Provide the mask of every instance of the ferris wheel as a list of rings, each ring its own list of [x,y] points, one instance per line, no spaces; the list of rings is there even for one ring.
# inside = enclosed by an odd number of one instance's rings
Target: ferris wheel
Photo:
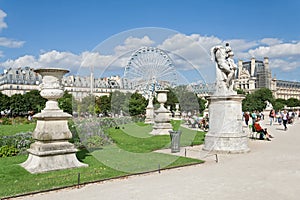
[[[132,88],[143,92],[143,95],[149,95],[156,90],[163,89],[169,87],[174,87],[177,83],[177,74],[172,61],[170,57],[162,50],[158,48],[150,47],[142,47],[134,52],[129,59],[124,72],[124,77],[127,81],[131,83]]]

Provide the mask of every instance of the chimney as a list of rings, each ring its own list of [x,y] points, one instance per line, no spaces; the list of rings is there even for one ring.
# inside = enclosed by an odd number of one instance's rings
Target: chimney
[[[269,58],[268,57],[264,57],[264,63],[265,69],[269,69]]]
[[[244,61],[240,60],[238,62],[238,78],[240,78],[240,76],[243,66],[243,62]]]
[[[250,74],[252,78],[254,76],[255,68],[255,59],[253,56],[251,59],[251,65],[250,69],[251,67],[251,71]]]

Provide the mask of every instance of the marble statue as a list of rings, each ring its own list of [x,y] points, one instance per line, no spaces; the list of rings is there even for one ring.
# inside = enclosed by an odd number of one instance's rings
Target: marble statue
[[[237,69],[233,59],[234,55],[231,48],[227,42],[226,46],[216,46],[211,49],[212,60],[216,62],[216,92],[211,96],[207,97],[209,104],[208,115],[209,113],[209,128],[208,132],[205,136],[204,146],[203,149],[209,152],[230,153],[245,153],[250,151],[248,144],[248,133],[243,130],[242,111],[242,101],[245,97],[243,95],[239,95],[233,90],[235,70]]]
[[[270,101],[265,101],[266,105],[265,110],[269,111],[273,109],[273,107],[272,103],[268,102]]]
[[[234,95],[237,93],[233,90],[233,86],[234,82],[233,81],[235,73],[237,66],[234,62],[233,58],[234,54],[231,48],[227,42],[225,47],[220,45],[216,46],[214,46],[211,50],[211,55],[212,61],[216,61],[216,77],[217,87],[215,96],[216,95]]]

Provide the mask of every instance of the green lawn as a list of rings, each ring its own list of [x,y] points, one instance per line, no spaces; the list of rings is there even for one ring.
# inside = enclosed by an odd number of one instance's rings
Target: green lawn
[[[133,152],[144,153],[151,152],[155,150],[166,148],[170,147],[170,135],[160,135],[154,136],[149,134],[153,128],[149,125],[143,126],[138,126],[134,124],[127,124],[129,125],[124,125],[123,129],[109,129],[108,131],[109,135],[113,140],[116,145],[121,149],[125,149],[128,151]],[[180,143],[181,146],[185,146],[198,145],[203,144],[205,134],[206,133],[189,129],[181,127],[177,128],[182,131]]]
[[[0,136],[5,136],[12,135],[23,132],[32,132],[34,129],[36,125],[35,123],[32,123],[28,124],[24,124],[8,125],[0,125]]]
[[[153,136],[148,133],[153,129],[149,125],[139,124],[129,124],[119,129],[112,128],[107,131],[116,144],[106,146],[101,149],[89,152],[86,150],[82,150],[77,153],[77,157],[83,162],[88,164],[90,167],[56,171],[39,174],[31,174],[18,165],[26,160],[27,156],[23,155],[5,158],[0,158],[0,198],[13,195],[56,188],[66,186],[71,186],[77,183],[78,172],[81,174],[81,183],[116,177],[124,175],[156,170],[159,168],[166,168],[186,165],[200,163],[204,162],[200,160],[152,152],[155,150],[163,148],[169,148],[170,144],[170,136]],[[201,144],[203,141],[204,133],[182,128],[180,126],[179,130],[182,130],[181,146],[185,146],[193,144]]]

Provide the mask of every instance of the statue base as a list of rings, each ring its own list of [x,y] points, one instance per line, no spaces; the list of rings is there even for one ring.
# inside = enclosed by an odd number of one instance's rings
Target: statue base
[[[160,109],[156,110],[156,115],[154,121],[156,123],[154,123],[152,132],[149,134],[156,135],[167,135],[171,134],[168,132],[173,129],[171,124],[170,121],[170,113],[167,109],[163,108],[158,108]]]
[[[49,151],[41,153],[40,152],[36,152],[29,150],[29,155],[27,159],[24,163],[21,164],[21,166],[31,173],[33,174],[37,173],[41,173],[50,171],[66,169],[72,168],[83,167],[87,167],[88,165],[81,162],[77,160],[76,154],[76,149],[74,149],[72,153],[69,148],[68,151],[60,150],[62,151]]]
[[[146,110],[146,114],[145,123],[148,124],[154,124],[154,108],[152,107],[147,107]]]
[[[212,96],[207,99],[210,101],[209,112],[209,130],[205,137],[205,141],[204,145],[203,150],[221,153],[245,153],[250,151],[248,144],[248,137],[247,133],[244,133],[242,127],[242,106],[241,106],[244,96],[238,95],[229,95],[223,96],[220,95],[216,96]]]
[[[72,137],[72,133],[70,131],[68,127],[68,119],[72,117],[72,116],[58,109],[44,109],[42,112],[32,116],[37,119],[37,124],[32,136],[35,140],[35,142],[31,144],[28,150],[29,154],[27,160],[20,165],[32,174],[39,173],[57,170],[73,168],[82,167],[87,167],[88,165],[80,162],[76,156],[76,152],[78,151],[73,144],[68,141]]]

